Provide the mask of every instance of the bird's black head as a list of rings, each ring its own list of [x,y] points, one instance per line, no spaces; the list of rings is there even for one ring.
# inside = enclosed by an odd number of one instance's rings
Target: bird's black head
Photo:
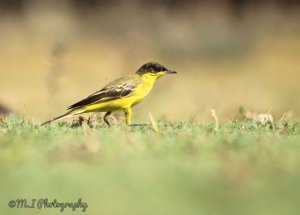
[[[145,64],[138,69],[136,73],[141,75],[149,73],[153,75],[161,76],[165,74],[174,74],[178,72],[171,70],[170,70],[158,63],[152,62],[150,62]]]

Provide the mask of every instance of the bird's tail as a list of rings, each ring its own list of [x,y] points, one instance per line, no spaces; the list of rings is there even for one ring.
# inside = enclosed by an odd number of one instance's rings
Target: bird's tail
[[[72,116],[83,112],[81,111],[76,111],[72,110],[64,114],[49,120],[41,124],[41,126],[49,125],[51,123],[57,120],[59,120]]]

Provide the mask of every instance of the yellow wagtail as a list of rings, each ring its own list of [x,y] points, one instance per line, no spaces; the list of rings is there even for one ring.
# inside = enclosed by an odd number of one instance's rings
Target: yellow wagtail
[[[86,98],[68,107],[68,112],[62,115],[43,123],[42,125],[46,125],[54,121],[78,114],[92,112],[106,112],[104,119],[105,123],[109,125],[108,116],[114,111],[122,109],[124,110],[126,119],[126,124],[130,125],[132,112],[131,107],[139,103],[148,95],[152,88],[154,84],[158,78],[167,74],[174,74],[178,72],[170,70],[157,63],[151,62],[145,64],[138,69],[135,74],[131,76],[118,79],[112,82],[107,85],[102,89],[92,94]]]

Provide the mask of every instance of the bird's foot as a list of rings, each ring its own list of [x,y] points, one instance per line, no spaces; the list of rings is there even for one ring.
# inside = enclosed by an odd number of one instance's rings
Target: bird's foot
[[[130,127],[139,127],[137,126],[141,127],[146,126],[151,126],[149,124],[139,123],[137,124],[129,124]]]
[[[104,117],[104,121],[106,124],[107,125],[110,127],[113,125],[119,124],[118,123],[117,119],[113,116],[111,115],[107,115],[109,116]],[[108,118],[111,118],[113,120],[108,120]]]

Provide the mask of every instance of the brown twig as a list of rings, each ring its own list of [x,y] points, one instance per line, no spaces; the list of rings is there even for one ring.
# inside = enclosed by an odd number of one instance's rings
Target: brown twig
[[[159,129],[156,122],[155,122],[154,118],[150,112],[148,112],[149,119],[153,129],[156,133],[159,133]]]
[[[215,122],[215,126],[214,131],[218,131],[219,127],[219,122],[218,118],[216,114],[216,111],[213,109],[211,109],[210,112],[211,116],[214,120]]]

